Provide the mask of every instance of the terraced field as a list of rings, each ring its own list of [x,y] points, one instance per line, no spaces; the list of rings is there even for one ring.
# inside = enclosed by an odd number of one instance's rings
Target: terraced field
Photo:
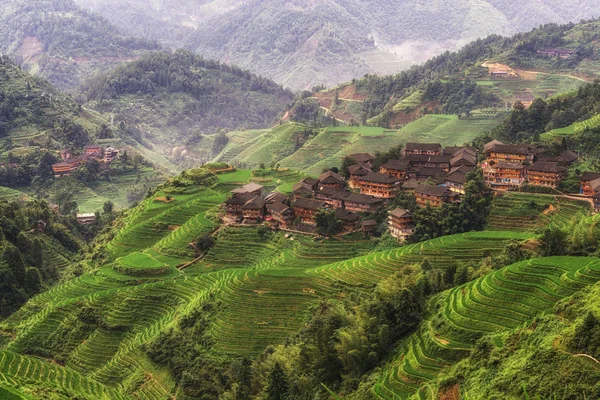
[[[559,227],[566,226],[575,219],[589,214],[591,210],[589,202],[562,198],[550,195],[507,192],[495,197],[489,221],[489,229],[498,230],[525,231],[533,231],[541,227],[555,225]]]
[[[389,399],[424,398],[428,390],[425,384],[445,368],[468,356],[475,341],[485,335],[491,335],[525,326],[540,314],[551,311],[557,302],[600,280],[600,261],[596,258],[572,257],[551,257],[524,261],[504,268],[486,276],[446,292],[439,296],[434,308],[437,312],[433,317],[425,321],[420,328],[402,347],[395,362],[391,363],[383,378],[373,389],[378,398]]]
[[[588,119],[575,123],[566,127],[554,129],[541,135],[541,139],[549,141],[560,139],[564,137],[576,134],[581,132],[588,128],[592,129],[600,126],[600,115],[596,115]]]

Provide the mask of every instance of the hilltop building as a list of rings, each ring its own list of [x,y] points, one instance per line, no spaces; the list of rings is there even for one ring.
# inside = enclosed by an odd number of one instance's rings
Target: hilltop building
[[[406,240],[406,238],[412,234],[414,227],[412,215],[407,209],[397,208],[390,212],[388,219],[388,224],[390,235],[402,241]]]

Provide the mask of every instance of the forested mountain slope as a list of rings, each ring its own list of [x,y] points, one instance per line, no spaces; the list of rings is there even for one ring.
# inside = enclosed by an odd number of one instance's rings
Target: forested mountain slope
[[[82,88],[89,105],[99,111],[113,115],[116,123],[124,122],[137,140],[181,165],[197,165],[210,159],[228,143],[224,132],[229,130],[265,128],[273,125],[293,98],[292,93],[274,82],[238,68],[211,61],[185,51],[177,51],[173,53],[164,52],[148,53],[138,60],[122,66],[108,73],[90,79]],[[196,146],[195,153],[188,150],[189,146]]]
[[[118,29],[105,19],[97,15],[81,9],[70,0],[2,0],[0,4],[0,53],[9,55],[33,73],[43,75],[60,89],[73,89],[86,77],[100,70],[105,70],[128,60],[135,59],[140,52],[158,48],[152,41],[131,38],[124,35]]]
[[[390,73],[405,69],[415,62],[421,62],[448,49],[453,49],[473,39],[491,34],[509,35],[528,30],[547,22],[563,23],[597,16],[600,3],[596,0],[586,0],[571,4],[553,0],[544,0],[524,3],[511,0],[480,0],[437,2],[423,1],[403,2],[352,0],[320,1],[295,0],[290,2],[281,0],[258,1],[220,0],[196,2],[185,0],[170,2],[143,0],[76,0],[78,4],[99,12],[132,35],[154,38],[172,46],[185,46],[208,57],[236,64],[274,79],[278,82],[297,89],[306,89],[318,84],[332,85],[369,73]]]

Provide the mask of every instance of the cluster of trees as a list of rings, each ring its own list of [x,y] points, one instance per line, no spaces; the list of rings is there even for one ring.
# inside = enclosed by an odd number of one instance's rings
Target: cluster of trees
[[[454,78],[447,82],[443,82],[438,79],[427,84],[424,91],[423,96],[423,101],[438,101],[443,105],[442,109],[444,113],[470,116],[471,111],[477,108],[481,108],[498,106],[501,102],[500,98],[494,94],[484,90],[473,81],[468,78],[461,80]]]
[[[13,312],[26,302],[28,298],[38,293],[49,285],[58,280],[59,274],[56,265],[52,264],[50,256],[54,251],[69,259],[74,259],[76,255],[82,248],[83,231],[73,218],[61,216],[49,207],[45,201],[37,201],[23,204],[16,202],[0,202],[0,317],[6,316]]]

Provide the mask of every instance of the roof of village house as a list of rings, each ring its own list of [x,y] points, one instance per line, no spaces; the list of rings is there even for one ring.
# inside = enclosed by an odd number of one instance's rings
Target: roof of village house
[[[573,163],[578,160],[578,155],[571,151],[567,150],[554,157],[546,157],[540,160],[541,161],[557,162],[565,164],[569,164]]]
[[[496,145],[500,145],[504,144],[504,143],[496,139],[489,142],[484,145],[484,151],[487,152]]]
[[[264,205],[266,204],[264,200],[259,196],[256,196],[246,202],[242,207],[242,209],[250,210],[251,209],[261,209],[266,206]]]
[[[251,200],[255,196],[249,193],[243,193],[239,194],[235,194],[230,198],[225,201],[225,204],[234,205],[244,205],[247,201]]]
[[[393,170],[404,171],[410,167],[410,161],[407,157],[400,159],[392,159],[388,160],[388,162],[383,165],[382,164],[382,168],[391,169]]]
[[[398,218],[409,217],[413,215],[408,210],[401,208],[396,208],[390,212],[390,216],[391,215]]]
[[[451,182],[464,185],[466,182],[466,176],[475,168],[463,165],[459,167],[452,169],[445,178],[445,181]]]
[[[381,203],[384,201],[381,199],[373,196],[355,193],[352,193],[344,199],[346,203],[367,204],[369,204],[367,205]]]
[[[567,172],[567,168],[561,166],[556,162],[551,162],[539,161],[532,165],[527,168],[528,171],[544,172],[559,173]]]
[[[342,189],[327,187],[322,187],[317,194],[321,194],[329,198],[334,199],[343,199],[352,193],[350,191],[346,189]]]
[[[499,169],[519,170],[527,167],[521,163],[515,162],[514,162],[501,161],[494,165],[494,168]]]
[[[447,172],[440,168],[419,167],[421,168],[416,168],[417,175],[420,177],[430,177],[436,179],[442,179],[447,173]]]
[[[294,184],[292,188],[294,194],[307,194],[312,195],[313,191],[312,186],[309,185],[303,182],[299,182],[299,183]]]
[[[335,184],[336,183],[343,183],[345,182],[343,177],[342,177],[338,174],[330,170],[329,170],[320,175],[318,179],[321,183]]]
[[[377,226],[377,221],[375,220],[364,220],[361,225],[363,228],[368,227],[373,227]]]
[[[476,155],[477,151],[474,147],[468,146],[448,146],[443,149],[442,154],[446,155],[450,155],[454,156],[458,152],[466,152],[473,155]]]
[[[598,192],[596,191],[600,191],[600,178],[598,178],[596,179],[589,182],[589,183],[593,191]]]
[[[475,154],[466,149],[462,150],[460,150],[456,152],[455,152],[450,161],[451,165],[454,165],[462,162],[463,163],[467,163],[471,165],[476,165],[477,163],[477,158]]]
[[[361,218],[360,217],[359,215],[344,209],[337,209],[335,212],[335,217],[340,220],[345,221],[357,221]]]
[[[287,200],[287,196],[279,192],[271,192],[273,193],[269,193],[265,198],[266,203],[273,203],[277,202],[282,203],[286,201]]]
[[[415,192],[418,193],[438,197],[442,197],[447,196],[455,194],[447,188],[442,186],[439,186],[424,184],[415,189]]]
[[[296,197],[292,203],[293,207],[301,208],[305,209],[318,210],[327,207],[327,203],[318,200],[310,199],[300,197]]]
[[[352,154],[349,154],[347,157],[356,161],[356,162],[363,163],[369,162],[374,160],[374,156],[368,153],[356,153]]]
[[[270,213],[275,212],[279,213],[283,213],[289,210],[291,210],[291,208],[285,204],[280,202],[275,202],[267,205],[267,209]]]
[[[413,190],[423,184],[423,183],[419,181],[416,179],[409,179],[402,184],[402,189],[407,190]]]
[[[62,168],[69,167],[73,164],[72,163],[64,162],[60,162],[58,163],[52,164],[52,168]]]
[[[395,184],[402,181],[401,180],[400,178],[395,177],[385,174],[375,172],[371,172],[371,173],[361,177],[361,180],[368,182],[376,183],[389,184]]]
[[[306,177],[308,178],[304,178],[301,182],[311,186],[315,186],[318,184],[319,180],[311,177]]]
[[[437,143],[407,143],[405,147],[405,151],[440,151],[441,149],[441,144]]]
[[[239,188],[232,190],[231,193],[237,194],[246,193],[250,193],[264,189],[262,188],[264,187],[255,183],[251,182]]]
[[[592,181],[600,178],[600,172],[584,172],[582,176],[581,175],[580,180],[585,181]]]
[[[358,163],[348,167],[348,171],[349,171],[351,175],[365,175],[370,172],[372,172],[372,169],[362,163]]]
[[[534,154],[535,150],[531,146],[525,145],[514,145],[500,144],[496,144],[492,147],[485,149],[486,153],[494,152],[495,153],[512,154],[525,155]]]

